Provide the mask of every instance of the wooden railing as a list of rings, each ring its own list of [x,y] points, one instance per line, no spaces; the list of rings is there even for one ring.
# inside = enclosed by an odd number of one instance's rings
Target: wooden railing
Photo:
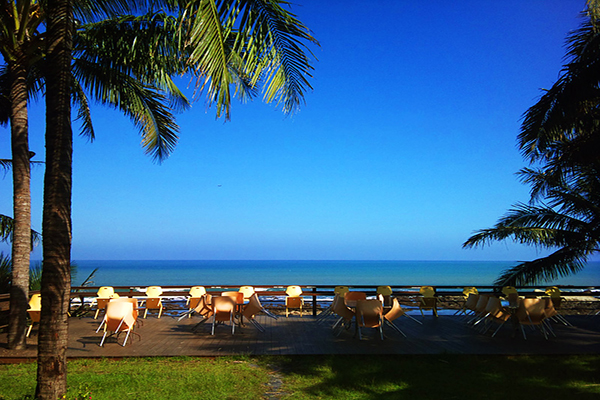
[[[302,296],[310,300],[313,315],[317,315],[319,303],[323,303],[333,298],[334,290],[337,285],[306,285],[302,287],[303,292]],[[557,286],[561,289],[563,297],[576,296],[600,296],[600,288],[584,286]],[[259,296],[281,296],[282,304],[287,285],[253,285]],[[97,297],[98,286],[92,287],[72,287],[71,294],[72,299],[77,298],[81,301]],[[191,286],[177,285],[175,286],[162,286],[163,292],[162,297],[168,298],[187,297]],[[120,296],[129,297],[145,297],[145,286],[112,286]],[[434,286],[437,297],[452,296],[463,296],[463,286],[455,285]],[[412,285],[408,286],[391,286],[394,296],[400,298],[405,297],[409,298],[419,295],[419,286]],[[521,296],[537,296],[544,295],[545,286],[524,286],[516,288]],[[225,291],[238,289],[241,285],[204,285],[208,293],[218,293]],[[364,291],[368,296],[375,295],[378,285],[344,285],[349,286],[351,290]],[[0,294],[0,311],[8,310],[9,294]],[[495,286],[476,286],[480,293],[499,293]],[[29,292],[32,294],[40,292]],[[278,302],[274,300],[269,302]]]

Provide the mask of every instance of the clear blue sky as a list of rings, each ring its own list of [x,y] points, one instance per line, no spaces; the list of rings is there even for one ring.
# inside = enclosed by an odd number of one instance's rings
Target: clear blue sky
[[[97,107],[93,110],[97,138],[94,144],[76,136],[74,150],[73,221],[73,259],[287,259],[522,260],[539,256],[535,249],[509,244],[464,251],[460,245],[477,229],[490,227],[515,202],[528,200],[528,189],[513,175],[525,165],[515,145],[522,115],[557,78],[563,61],[565,34],[579,26],[584,0],[436,1],[299,0],[293,10],[322,44],[312,48],[316,56],[313,86],[301,111],[290,118],[258,99],[248,104],[233,103],[232,121],[215,120],[215,110],[198,101],[190,111],[177,116],[181,131],[178,149],[160,166],[143,154],[137,129],[117,112]],[[31,107],[31,148],[43,159],[43,107]],[[33,227],[41,230],[43,167],[33,170]],[[0,181],[0,211],[12,214],[10,174]],[[9,158],[9,130],[4,128],[0,140],[0,157]]]

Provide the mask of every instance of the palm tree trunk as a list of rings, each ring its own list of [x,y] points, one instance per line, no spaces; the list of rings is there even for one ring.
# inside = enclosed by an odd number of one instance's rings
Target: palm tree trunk
[[[48,26],[48,51],[46,85],[46,168],[44,184],[43,239],[42,305],[38,344],[38,361],[36,399],[58,399],[66,393],[66,354],[68,334],[68,321],[67,317],[70,294],[71,208],[72,162],[72,141],[70,95],[72,33],[73,29],[71,0],[49,0],[47,4]]]
[[[8,345],[10,349],[24,349],[26,345],[25,334],[28,303],[31,242],[31,205],[30,182],[30,161],[28,137],[28,122],[27,99],[25,54],[22,53],[9,65],[12,83],[10,91],[11,109],[11,141],[13,164],[13,201],[14,217],[12,251],[12,265],[10,297],[10,307]]]

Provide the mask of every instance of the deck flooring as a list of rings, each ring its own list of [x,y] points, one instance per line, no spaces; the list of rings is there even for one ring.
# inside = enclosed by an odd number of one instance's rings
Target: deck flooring
[[[552,323],[556,336],[546,340],[540,332],[526,328],[527,340],[508,323],[492,338],[490,333],[481,334],[465,324],[464,318],[451,315],[416,317],[422,325],[402,316],[396,323],[406,334],[406,338],[387,327],[384,341],[380,340],[375,329],[363,329],[363,340],[358,340],[352,328],[335,337],[331,330],[333,319],[317,325],[313,316],[300,316],[281,317],[276,320],[260,314],[257,318],[266,330],[262,333],[249,324],[237,328],[233,336],[229,326],[218,325],[214,336],[210,335],[211,322],[201,324],[195,332],[191,329],[202,319],[195,317],[179,321],[173,316],[149,316],[136,330],[142,337],[134,336],[125,347],[121,346],[124,334],[117,339],[108,338],[103,348],[99,346],[102,334],[94,332],[102,320],[89,317],[70,319],[70,330],[67,354],[70,358],[181,356],[260,355],[370,354],[536,354],[600,354],[600,316],[567,316],[573,327]],[[0,334],[0,363],[35,358],[37,353],[37,330],[34,326],[26,350],[16,351],[8,350],[6,333]]]

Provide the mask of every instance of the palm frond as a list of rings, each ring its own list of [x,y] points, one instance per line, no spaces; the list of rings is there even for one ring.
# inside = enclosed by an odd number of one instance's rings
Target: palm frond
[[[11,217],[4,215],[0,214],[0,241],[5,242],[12,242],[12,238],[14,226],[14,221]],[[32,250],[35,245],[41,244],[41,234],[33,229],[31,231],[31,240]]]
[[[197,0],[188,2],[181,19],[183,27],[182,35],[185,40],[184,45],[189,55],[188,63],[198,77],[197,83],[198,95],[206,90],[208,104],[215,104],[217,117],[224,115],[226,120],[230,120],[231,86],[236,80],[230,73],[231,45],[230,37],[232,28],[222,26],[221,18],[217,4],[211,0]]]
[[[132,76],[147,84],[151,84],[164,91],[166,95],[171,97],[173,102],[171,106],[182,110],[190,106],[187,99],[174,83],[171,76],[185,73],[187,64],[179,50],[179,45],[176,39],[177,19],[164,13],[149,13],[139,16],[127,15],[116,18],[82,26],[75,38],[75,58],[102,65],[106,69],[118,70],[123,73]]]
[[[568,61],[556,83],[542,95],[539,101],[526,112],[523,119],[521,132],[518,137],[521,150],[524,156],[532,161],[539,159],[544,155],[552,143],[572,139],[589,128],[588,115],[594,115],[600,96],[598,85],[600,65],[600,31],[593,21],[589,19],[576,31],[567,38],[569,46],[567,55]]]
[[[498,287],[507,286],[516,286],[535,285],[544,282],[551,282],[561,277],[565,277],[576,273],[584,269],[589,255],[578,249],[562,248],[548,256],[531,261],[521,263],[516,266],[503,271],[493,284]]]
[[[0,214],[0,241],[4,242],[11,241],[12,241],[13,225],[13,220],[12,218],[5,215]]]
[[[247,30],[240,32],[247,42],[245,51],[247,55],[258,54],[262,56],[258,64],[251,61],[254,57],[247,57],[248,65],[246,71],[250,71],[250,75],[263,78],[265,85],[265,101],[283,105],[284,112],[291,113],[297,110],[303,101],[306,90],[312,89],[308,79],[311,75],[312,66],[309,56],[315,57],[304,42],[318,44],[315,38],[310,35],[308,28],[301,23],[291,12],[284,10],[283,6],[289,6],[289,2],[266,0],[246,1],[246,6],[241,19],[255,20],[254,24],[247,24]],[[258,45],[257,49],[249,48]]]
[[[144,84],[135,78],[116,70],[106,70],[99,65],[78,60],[73,66],[73,74],[98,102],[105,105],[109,105],[120,110],[132,120],[142,133],[142,144],[147,153],[159,162],[167,158],[174,148],[178,139],[177,133],[178,129],[174,117],[166,105],[167,99],[153,87]]]
[[[77,114],[76,121],[79,121],[81,125],[80,135],[85,137],[92,141],[95,139],[95,134],[92,121],[90,108],[88,100],[84,90],[76,79],[73,79],[72,94],[73,102],[77,108]]]

